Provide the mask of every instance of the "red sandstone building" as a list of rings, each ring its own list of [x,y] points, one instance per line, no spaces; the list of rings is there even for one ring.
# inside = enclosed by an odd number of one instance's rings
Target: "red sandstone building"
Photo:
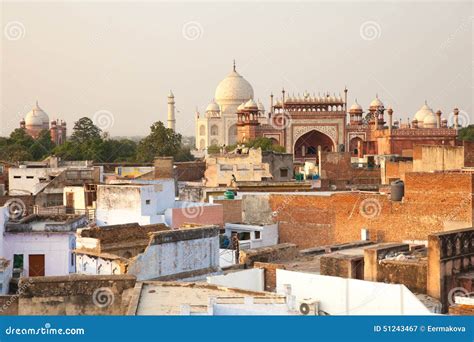
[[[36,139],[38,138],[41,131],[45,130],[49,130],[51,135],[51,139],[56,145],[60,145],[66,141],[66,122],[58,119],[49,122],[49,117],[43,109],[39,107],[38,103],[37,101],[35,107],[31,111],[27,113],[25,117],[20,123],[20,128],[25,130],[27,134]]]
[[[458,127],[458,110],[454,109],[454,127],[448,127],[447,120],[442,117],[441,110],[434,113],[430,107],[425,103],[417,113],[411,123],[403,124],[397,121],[393,121],[393,108],[386,109],[378,96],[370,103],[367,114],[356,101],[347,111],[347,89],[344,89],[344,98],[326,94],[322,96],[312,96],[306,92],[300,97],[286,97],[283,89],[281,99],[274,104],[271,94],[271,110],[267,117],[260,111],[257,104],[251,99],[239,106],[237,110],[237,141],[242,142],[260,137],[270,138],[276,144],[283,145],[288,153],[293,153],[295,161],[317,160],[317,152],[319,147],[323,151],[350,151],[353,156],[361,157],[367,154],[386,154],[409,155],[415,144],[432,145],[455,145]]]

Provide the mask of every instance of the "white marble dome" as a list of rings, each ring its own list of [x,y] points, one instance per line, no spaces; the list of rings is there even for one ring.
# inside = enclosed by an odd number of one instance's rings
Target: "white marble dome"
[[[219,106],[213,99],[208,105],[206,109],[206,112],[219,112],[220,110]]]
[[[426,100],[425,103],[416,113],[414,117],[418,122],[424,122],[425,117],[431,115],[435,116],[431,108],[427,105]],[[435,119],[436,121],[436,118]]]
[[[350,108],[350,111],[356,110],[357,111],[362,111],[363,109],[361,105],[357,102],[357,98],[354,103]]]
[[[375,99],[370,103],[370,107],[384,107],[383,103],[381,101],[378,97],[378,94]]]
[[[254,98],[254,92],[252,87],[249,82],[238,73],[236,72],[234,67],[234,70],[225,78],[220,82],[216,89],[215,94],[215,98],[217,103],[221,105],[224,104],[239,104],[250,99]]]
[[[35,106],[31,111],[26,114],[25,119],[25,125],[28,126],[38,126],[49,127],[49,117],[39,106],[37,101]]]
[[[424,118],[423,123],[423,127],[426,128],[436,128],[437,126],[437,119],[434,113],[430,113],[432,114],[427,114]]]
[[[245,104],[245,109],[250,109],[254,110],[258,109],[258,106],[253,99],[249,99]]]

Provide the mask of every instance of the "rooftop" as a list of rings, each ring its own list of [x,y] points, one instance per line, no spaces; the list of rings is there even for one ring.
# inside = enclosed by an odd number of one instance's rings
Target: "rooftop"
[[[158,282],[157,281],[138,283],[135,287],[128,313],[130,315],[180,315],[182,305],[190,305],[192,313],[197,313],[206,314],[210,298],[214,297],[219,302],[224,301],[228,303],[236,303],[243,302],[244,297],[253,297],[255,303],[264,302],[270,300],[284,302],[285,297],[268,292],[258,292],[224,287],[203,283]]]

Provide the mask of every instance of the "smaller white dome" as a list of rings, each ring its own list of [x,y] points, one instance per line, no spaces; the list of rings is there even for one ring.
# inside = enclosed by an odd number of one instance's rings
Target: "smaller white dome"
[[[209,103],[209,104],[206,109],[206,112],[220,112],[220,109],[218,104],[213,100]]]
[[[436,128],[437,126],[437,119],[435,115],[433,114],[430,114],[426,115],[423,121],[423,127],[426,128]]]
[[[370,103],[370,107],[384,107],[383,103],[382,103],[378,97],[378,95],[376,95],[376,98]]]
[[[426,100],[425,103],[416,113],[414,117],[414,118],[418,120],[418,122],[423,122],[426,116],[430,115],[434,115],[434,114],[431,108],[428,106]]]
[[[265,108],[263,104],[259,99],[257,105],[258,106],[258,110],[262,112],[266,111],[265,110]]]
[[[258,106],[253,99],[249,99],[245,104],[245,109],[258,109]]]
[[[353,105],[350,107],[350,111],[355,110],[362,111],[363,109],[361,105],[357,102],[357,99],[356,99]]]
[[[237,107],[238,112],[239,111],[240,111],[244,109],[245,109],[245,103],[243,103],[241,104]]]

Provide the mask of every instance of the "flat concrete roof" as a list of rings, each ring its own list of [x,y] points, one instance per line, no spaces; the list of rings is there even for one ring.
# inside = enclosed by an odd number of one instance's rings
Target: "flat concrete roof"
[[[213,285],[205,283],[188,283],[151,281],[137,284],[133,295],[139,298],[132,298],[132,305],[135,301],[136,307],[130,307],[129,314],[144,315],[180,315],[181,311],[181,305],[190,305],[191,309],[191,313],[199,313],[206,314],[209,302],[209,298],[214,297],[218,299],[218,302],[235,303],[243,302],[243,298],[248,297],[253,297],[255,303],[262,302],[268,302],[269,299],[273,300],[277,299],[283,301],[286,297],[267,292],[260,292],[235,289]]]

